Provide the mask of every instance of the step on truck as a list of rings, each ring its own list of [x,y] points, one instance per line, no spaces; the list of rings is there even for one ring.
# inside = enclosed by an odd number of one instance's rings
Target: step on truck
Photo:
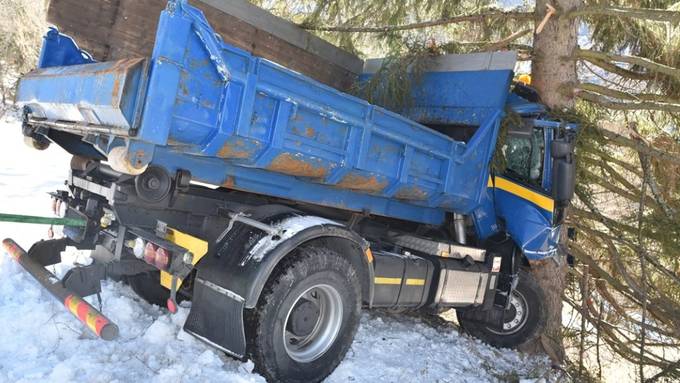
[[[82,298],[100,293],[102,279],[126,281],[140,297],[174,312],[182,301],[191,301],[184,331],[236,358],[253,359],[257,371],[271,381],[302,382],[322,380],[336,368],[352,344],[362,309],[382,308],[430,315],[455,308],[461,327],[470,334],[498,347],[516,347],[539,335],[546,320],[544,295],[529,272],[531,262],[556,256],[564,214],[574,191],[574,125],[550,118],[531,88],[512,83],[516,55],[508,52],[432,57],[420,79],[412,85],[413,101],[400,115],[319,83],[303,75],[224,43],[199,11],[184,0],[171,0],[161,15],[152,57],[97,63],[70,38],[51,28],[45,38],[37,69],[20,78],[16,99],[24,108],[23,135],[38,150],[55,143],[74,156],[65,189],[52,192],[52,211],[64,219],[64,238],[36,242],[27,252],[8,238],[3,248],[101,339],[112,340],[118,335],[117,325]],[[89,250],[93,263],[73,268],[59,280],[45,268],[61,261],[60,254],[68,246]],[[360,80],[367,82],[380,66],[380,60],[368,60]],[[504,170],[489,166],[498,150],[505,156]],[[509,112],[521,118],[502,120]]]

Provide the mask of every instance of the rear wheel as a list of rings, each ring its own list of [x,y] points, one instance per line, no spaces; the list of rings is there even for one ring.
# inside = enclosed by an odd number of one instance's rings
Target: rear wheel
[[[267,283],[256,308],[247,313],[248,344],[249,354],[255,364],[257,371],[265,376],[268,381],[285,382],[317,382],[329,375],[339,364],[351,345],[358,326],[361,303],[360,281],[357,272],[348,260],[333,251],[323,248],[306,248],[283,262]]]
[[[517,347],[532,340],[541,334],[545,325],[546,317],[544,296],[542,291],[529,272],[520,271],[518,284],[510,298],[510,305],[504,313],[502,326],[498,328],[466,318],[463,311],[457,311],[458,320],[464,331],[494,346],[501,347]]]

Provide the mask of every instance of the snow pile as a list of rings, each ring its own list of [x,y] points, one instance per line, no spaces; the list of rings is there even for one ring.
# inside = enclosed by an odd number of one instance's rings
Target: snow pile
[[[112,343],[96,339],[54,299],[4,254],[0,254],[0,368],[0,382],[74,382],[264,382],[262,376],[252,373],[253,363],[233,360],[181,330],[190,308],[185,303],[176,315],[171,315],[164,309],[150,305],[138,298],[128,286],[114,282],[104,282],[102,296],[104,313],[120,327],[120,338]],[[345,360],[327,381],[332,382],[414,381],[431,382],[491,382],[524,379],[531,382],[542,379],[549,363],[543,358],[530,358],[514,351],[494,349],[458,333],[453,326],[434,327],[412,316],[399,317],[372,312],[363,314],[357,337]],[[15,118],[0,123],[0,212],[42,215],[49,215],[49,198],[45,193],[62,186],[68,170],[69,157],[56,146],[42,153],[25,147],[21,142],[20,124]],[[0,237],[12,236],[26,249],[38,239],[45,238],[47,226],[0,224]],[[82,254],[70,250],[65,258],[82,263],[87,261]],[[71,266],[66,262],[53,268],[60,276]],[[96,308],[97,300],[90,296],[89,300]]]

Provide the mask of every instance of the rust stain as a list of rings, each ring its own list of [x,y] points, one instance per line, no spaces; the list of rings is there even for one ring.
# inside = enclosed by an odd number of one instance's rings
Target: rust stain
[[[227,188],[231,189],[234,188],[235,184],[235,180],[233,176],[228,176],[221,186]]]
[[[136,159],[136,163],[137,165],[141,165],[143,162],[142,160],[145,158],[146,154],[144,150],[142,149],[140,149],[136,151],[135,155]]]
[[[126,71],[133,67],[139,63],[144,61],[144,58],[130,58],[117,61],[107,68],[99,70],[94,73],[99,74],[103,74],[114,73],[122,71]]]
[[[307,138],[312,138],[314,137],[316,132],[315,131],[312,127],[307,127],[305,131],[305,136],[309,137]]]
[[[270,164],[267,169],[278,172],[291,175],[304,177],[321,178],[325,177],[327,173],[327,169],[321,166],[315,166],[303,160],[296,158],[289,153],[283,153],[276,157]]]
[[[250,157],[251,153],[245,146],[245,141],[239,139],[234,142],[226,142],[217,154],[218,157],[223,158],[239,158],[241,159]]]
[[[112,95],[112,103],[111,101],[112,106],[116,107],[118,105],[119,101],[119,95],[121,83],[120,85],[121,80],[119,75],[114,78],[113,84]]]
[[[387,185],[387,181],[378,181],[377,176],[372,176],[368,177],[351,173],[345,176],[340,182],[336,184],[336,187],[367,192],[374,193],[378,193],[382,191]]]
[[[187,86],[187,82],[188,80],[187,75],[183,72],[181,72],[180,76],[180,80],[179,84],[180,90],[183,96],[188,96],[190,92]]]
[[[189,67],[193,69],[196,69],[210,65],[208,59],[192,59],[190,60],[189,61]]]
[[[399,199],[408,200],[424,200],[428,198],[428,193],[414,186],[402,187],[395,195],[395,198]]]

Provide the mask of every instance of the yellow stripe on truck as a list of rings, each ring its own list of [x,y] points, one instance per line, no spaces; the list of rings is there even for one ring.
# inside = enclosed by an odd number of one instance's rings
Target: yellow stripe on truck
[[[208,252],[208,242],[192,236],[175,229],[168,228],[166,239],[169,241],[190,251],[193,255],[192,265],[196,265]],[[166,288],[171,289],[173,276],[165,271],[161,271],[160,280],[160,284]],[[178,280],[177,286],[178,290],[182,283],[182,280]]]
[[[495,188],[500,189],[524,199],[529,201],[542,208],[552,213],[554,210],[554,200],[548,197],[501,177],[495,176]]]
[[[375,277],[374,282],[375,284],[386,285],[401,285],[403,278],[387,277]],[[407,278],[404,285],[411,286],[425,286],[425,280],[423,279],[411,278]]]

